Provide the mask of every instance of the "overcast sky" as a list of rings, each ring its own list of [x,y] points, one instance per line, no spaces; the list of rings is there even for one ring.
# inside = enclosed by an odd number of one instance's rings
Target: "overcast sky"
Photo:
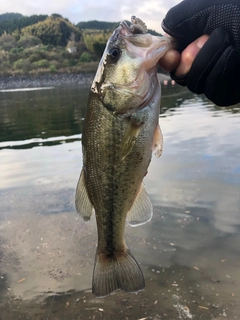
[[[180,2],[180,0],[141,0],[143,1],[135,0],[59,0],[55,1],[49,0],[0,0],[0,14],[8,12],[16,12],[24,15],[41,14],[48,14],[57,13],[68,19],[75,24],[81,21],[97,20],[102,21],[111,21],[116,22],[122,20],[130,20],[131,15],[134,15],[140,18],[147,24],[148,28],[161,32],[161,22],[168,10],[173,6]]]

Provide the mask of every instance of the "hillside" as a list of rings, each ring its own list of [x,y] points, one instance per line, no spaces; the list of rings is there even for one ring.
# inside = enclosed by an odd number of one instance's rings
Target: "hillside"
[[[104,30],[113,30],[119,26],[119,22],[109,22],[94,20],[85,22],[80,22],[75,26],[81,29],[87,29]]]
[[[19,13],[6,13],[4,14],[0,14],[0,22],[5,21],[14,20],[19,19],[23,17],[23,15]]]
[[[83,38],[80,30],[67,20],[58,15],[52,15],[44,20],[28,26],[21,29],[21,36],[24,37],[29,36],[33,36],[39,38],[44,45],[50,44],[54,46],[66,46],[72,34],[74,34],[74,39],[72,40],[79,41]]]
[[[33,15],[28,17],[21,16],[17,14],[5,14],[0,16],[3,21],[0,20],[0,63],[1,65],[0,74],[32,73],[47,72],[61,72],[84,71],[86,68],[83,64],[97,60],[97,57],[90,53],[85,46],[81,30],[60,15],[54,13],[50,16],[44,15]],[[91,64],[88,68],[92,68]]]
[[[16,30],[20,30],[25,27],[28,26],[33,25],[41,21],[44,21],[49,16],[45,15],[34,15],[27,17],[29,16],[18,16],[18,14],[14,14],[11,19],[11,14],[3,14],[2,16],[1,14],[3,20],[0,19],[0,35],[4,34],[4,32],[10,34],[11,34]]]
[[[76,27],[80,28],[82,30],[86,30],[84,29],[91,30],[103,30],[107,31],[111,30],[112,31],[116,28],[118,27],[120,22],[109,22],[94,20],[90,20],[92,21],[83,22],[79,22],[77,25],[76,23]],[[151,29],[147,29],[149,30],[147,31],[153,35],[161,36],[161,34]]]
[[[54,72],[95,72],[96,68],[104,50],[106,43],[112,32],[119,24],[119,22],[111,22],[97,21],[79,22],[76,26],[67,19],[58,14],[24,16],[17,13],[7,13],[0,15],[0,74],[6,74]],[[153,30],[149,32],[156,34]]]

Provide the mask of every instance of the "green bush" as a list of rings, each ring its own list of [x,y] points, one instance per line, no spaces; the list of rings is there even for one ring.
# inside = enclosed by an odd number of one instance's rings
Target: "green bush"
[[[11,66],[6,58],[5,60],[4,57],[0,57],[0,64],[1,68],[0,69],[1,69],[1,73],[9,72],[10,68],[11,70]]]
[[[91,62],[92,60],[92,59],[91,55],[87,52],[83,52],[80,57],[79,61],[82,62]]]
[[[1,50],[9,51],[16,46],[16,41],[14,37],[8,34],[2,34],[4,35],[0,36],[0,46]]]
[[[69,59],[69,61],[68,65],[71,66],[75,66],[77,63],[77,61],[73,59]]]
[[[30,57],[33,53],[37,52],[35,49],[31,48],[27,48],[23,50],[21,54],[21,58],[26,59],[30,59]],[[41,56],[39,59],[39,60],[42,59],[46,58]]]
[[[20,59],[14,62],[14,69],[17,70],[22,70],[22,71],[27,73],[28,72],[33,69],[33,67],[28,59]]]
[[[56,66],[54,65],[50,65],[49,69],[51,73],[55,73],[56,71]]]
[[[42,49],[46,51],[50,51],[55,47],[53,45],[49,44],[45,46],[42,48]]]
[[[88,50],[87,49],[86,46],[84,42],[78,42],[77,45],[77,51],[80,56],[84,51]]]
[[[15,61],[14,65],[14,69],[21,69],[23,65],[24,60],[22,59],[18,59],[20,60]]]
[[[42,58],[46,58],[39,52],[35,52],[33,53],[29,56],[29,60],[32,62],[34,62],[44,59]]]
[[[33,62],[33,64],[35,67],[42,68],[49,68],[50,66],[50,62],[48,60],[44,59],[41,59],[43,60]]]
[[[9,53],[11,54],[15,54],[19,53],[23,51],[23,48],[19,48],[15,47],[16,48],[12,48]]]
[[[61,51],[59,52],[49,52],[49,60],[54,60],[59,61],[59,62],[64,60],[62,56],[62,52]]]
[[[72,55],[72,54],[67,51],[63,51],[62,53],[62,57],[66,59],[70,59]]]
[[[63,67],[69,67],[70,66],[69,61],[70,60],[64,60],[61,65]]]
[[[10,53],[9,56],[9,61],[11,64],[20,59],[21,57],[21,55],[16,53]]]
[[[61,66],[61,62],[60,62],[56,60],[52,60],[50,61],[50,65],[56,66],[54,67],[57,69],[59,69]]]
[[[29,48],[34,47],[40,44],[42,44],[41,40],[37,37],[30,35],[25,35],[27,36],[22,36],[18,42],[17,43],[18,46],[24,48]]]

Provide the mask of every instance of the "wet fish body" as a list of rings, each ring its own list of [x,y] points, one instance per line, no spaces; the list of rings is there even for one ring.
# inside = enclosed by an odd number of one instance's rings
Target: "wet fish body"
[[[115,31],[108,42],[90,91],[89,100],[82,139],[83,157],[83,166],[76,192],[76,210],[87,222],[95,210],[98,234],[98,244],[95,259],[92,286],[93,293],[99,297],[106,296],[118,289],[128,292],[138,291],[144,288],[144,279],[141,269],[124,241],[124,232],[126,220],[133,226],[145,223],[152,218],[152,205],[142,181],[147,172],[153,150],[157,156],[161,156],[162,146],[162,136],[158,123],[161,93],[157,77],[156,66],[158,59],[172,46],[170,41],[148,34],[144,23],[139,19],[132,17],[132,23],[129,27],[124,21]]]

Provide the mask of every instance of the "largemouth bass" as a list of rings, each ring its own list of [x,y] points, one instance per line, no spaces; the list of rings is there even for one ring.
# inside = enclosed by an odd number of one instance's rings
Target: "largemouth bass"
[[[138,18],[132,17],[130,26],[125,22],[121,22],[108,41],[90,91],[89,100],[82,137],[83,165],[76,192],[76,210],[87,222],[95,210],[98,234],[98,240],[92,284],[92,292],[99,297],[106,296],[118,289],[128,292],[140,291],[145,286],[143,274],[133,255],[127,247],[124,240],[124,232],[126,220],[130,225],[135,226],[148,222],[152,216],[153,209],[148,195],[142,181],[147,172],[153,150],[157,157],[161,156],[163,139],[158,123],[160,108],[160,87],[157,77],[157,64],[160,57],[172,47],[171,41],[165,38],[150,35],[147,31],[146,25]]]

